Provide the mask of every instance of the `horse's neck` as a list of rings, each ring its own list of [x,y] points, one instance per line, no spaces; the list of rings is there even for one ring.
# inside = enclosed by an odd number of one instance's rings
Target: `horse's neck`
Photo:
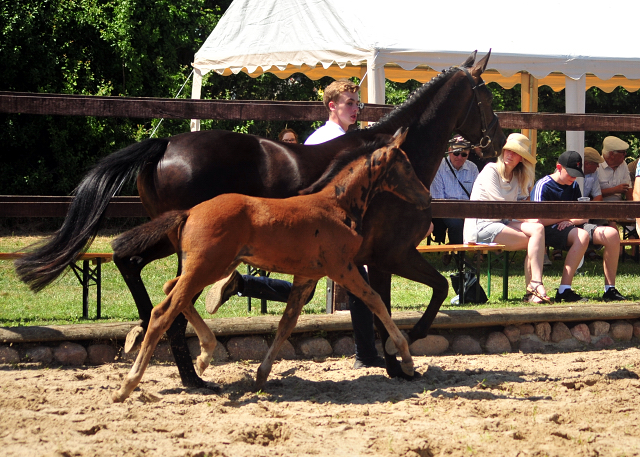
[[[448,140],[455,127],[457,119],[462,109],[467,110],[467,98],[450,96],[451,92],[463,90],[464,73],[459,72],[454,72],[442,76],[442,81],[432,81],[433,85],[417,91],[411,98],[379,123],[372,127],[371,131],[377,133],[394,133],[399,127],[408,127],[407,137],[402,146],[420,180],[428,187],[433,179],[445,151]]]

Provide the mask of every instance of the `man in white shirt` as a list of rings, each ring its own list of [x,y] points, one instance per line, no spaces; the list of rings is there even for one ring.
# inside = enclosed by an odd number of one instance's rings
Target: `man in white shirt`
[[[360,107],[358,96],[359,87],[350,81],[346,80],[338,80],[329,85],[325,90],[323,96],[323,102],[329,113],[329,118],[325,124],[308,137],[304,144],[311,145],[323,143],[345,134],[351,125],[355,124]]]
[[[626,152],[629,147],[628,143],[614,136],[609,136],[604,139],[603,144],[602,155],[604,162],[599,164],[598,177],[603,197],[603,201],[620,201],[624,198],[630,201],[632,200],[632,192],[630,176],[625,161]]]

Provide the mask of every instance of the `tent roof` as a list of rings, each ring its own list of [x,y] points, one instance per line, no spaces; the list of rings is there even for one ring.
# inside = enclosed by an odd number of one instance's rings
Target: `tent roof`
[[[526,71],[557,90],[563,87],[564,75],[576,79],[588,74],[587,84],[610,89],[620,84],[633,91],[640,87],[640,51],[632,22],[624,18],[635,18],[640,11],[638,0],[613,0],[588,8],[578,3],[553,0],[539,0],[534,3],[495,0],[485,5],[472,0],[434,1],[397,0],[393,2],[342,0],[235,0],[228,9],[195,57],[194,67],[204,74],[210,71],[226,74],[244,71],[254,77],[268,70],[282,77],[301,71],[311,76],[364,76],[367,62],[385,66],[385,77],[394,80],[416,79],[426,81],[439,71],[461,63],[476,48],[481,53],[493,49],[485,79],[510,87],[521,81],[518,72]]]

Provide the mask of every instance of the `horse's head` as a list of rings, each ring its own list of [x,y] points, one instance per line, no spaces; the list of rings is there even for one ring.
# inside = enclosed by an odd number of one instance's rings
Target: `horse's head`
[[[461,65],[461,71],[464,71],[471,86],[472,95],[467,109],[462,111],[454,131],[473,143],[473,147],[481,147],[484,158],[496,157],[496,151],[500,151],[506,140],[499,123],[497,115],[493,111],[491,106],[493,97],[491,92],[486,86],[481,77],[487,66],[491,51],[478,62],[474,66],[475,52]]]
[[[399,129],[389,144],[380,148],[373,152],[370,163],[372,182],[377,191],[388,191],[402,199],[417,206],[421,210],[428,208],[431,202],[431,194],[417,176],[405,152],[400,148],[407,135],[408,129]]]

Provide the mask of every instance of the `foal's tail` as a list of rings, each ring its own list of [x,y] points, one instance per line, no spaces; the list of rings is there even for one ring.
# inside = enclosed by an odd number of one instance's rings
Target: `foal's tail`
[[[55,280],[80,254],[86,251],[97,234],[101,222],[110,199],[117,193],[122,185],[137,174],[145,163],[156,163],[164,155],[169,139],[151,139],[131,145],[104,158],[86,175],[76,190],[74,199],[61,228],[45,241],[26,248],[32,251],[15,261],[16,272],[20,279],[27,284],[33,291],[38,292]]]
[[[188,211],[170,211],[163,214],[159,217],[128,231],[114,239],[111,244],[115,255],[122,258],[129,258],[139,256],[145,251],[152,249],[159,243],[165,241],[165,236],[169,233],[177,230],[186,220],[188,216]]]

